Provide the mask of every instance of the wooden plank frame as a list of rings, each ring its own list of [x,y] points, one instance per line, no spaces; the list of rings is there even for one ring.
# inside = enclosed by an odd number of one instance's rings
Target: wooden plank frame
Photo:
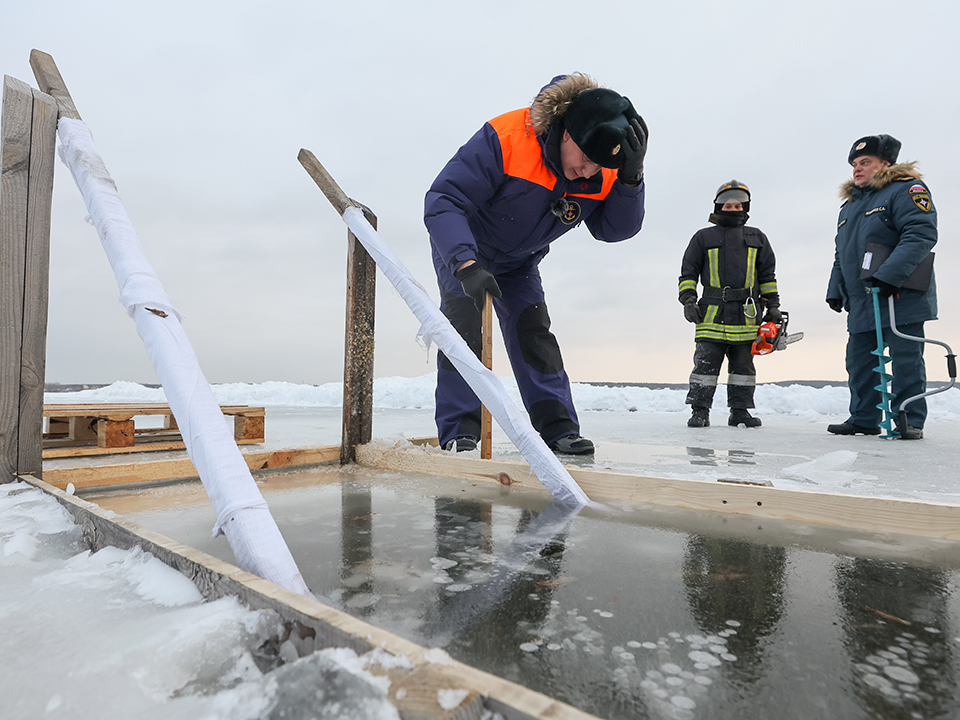
[[[508,720],[600,720],[595,717],[540,693],[451,659],[436,663],[430,650],[317,601],[293,592],[121,517],[112,517],[99,507],[78,499],[43,481],[25,477],[26,482],[53,496],[75,519],[82,529],[85,540],[93,552],[109,545],[123,549],[139,547],[191,579],[206,599],[211,600],[228,595],[235,596],[249,609],[271,609],[279,615],[283,628],[281,640],[289,639],[302,657],[317,650],[332,647],[348,647],[361,654],[377,648],[410,661],[406,666],[385,669],[380,665],[371,665],[368,672],[386,675],[390,681],[388,696],[403,720],[480,720],[485,708],[499,713]],[[458,707],[448,711],[437,702],[437,691],[446,688],[467,689],[467,695]]]
[[[960,505],[784,489],[766,486],[661,478],[567,467],[571,475],[592,500],[602,503],[606,501],[623,501],[799,522],[885,533],[895,533],[960,542]],[[415,448],[405,449],[373,444],[358,448],[357,461],[364,466],[383,470],[440,475],[450,478],[532,488],[547,492],[528,464],[451,456]]]
[[[2,159],[0,163],[0,482],[10,482],[16,474],[42,476],[41,440],[49,277],[49,249],[58,106],[53,98],[12,77],[4,76],[2,121]]]

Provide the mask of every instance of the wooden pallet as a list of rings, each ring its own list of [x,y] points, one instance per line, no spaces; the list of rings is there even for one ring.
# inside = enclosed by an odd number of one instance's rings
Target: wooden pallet
[[[43,458],[157,450],[180,449],[184,447],[177,423],[168,404],[158,403],[113,403],[109,404],[44,404],[44,416],[47,426],[43,435]],[[238,444],[264,443],[265,408],[240,405],[223,405],[220,410],[226,415],[234,417],[234,435]],[[163,416],[163,428],[136,428],[134,417]]]

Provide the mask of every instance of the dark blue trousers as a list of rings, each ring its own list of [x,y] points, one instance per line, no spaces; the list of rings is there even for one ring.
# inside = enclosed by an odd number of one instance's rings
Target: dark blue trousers
[[[547,443],[569,434],[579,433],[579,423],[573,403],[569,379],[564,369],[559,346],[552,333],[538,268],[534,266],[495,276],[504,297],[493,300],[505,346],[522,399],[533,426]],[[480,437],[480,401],[441,351],[438,355],[438,375],[436,395],[436,420],[440,445],[458,436]],[[478,357],[481,353],[481,313],[451,277],[439,277],[442,270],[438,270],[441,295],[441,309]]]
[[[850,395],[850,422],[865,427],[877,427],[882,419],[882,412],[877,406],[881,400],[880,392],[875,389],[879,383],[879,376],[875,369],[879,364],[879,357],[871,353],[877,348],[876,331],[849,334],[846,352],[846,365]],[[926,390],[926,377],[923,353],[925,343],[915,342],[898,337],[886,326],[883,330],[884,341],[889,345],[889,355],[893,360],[885,366],[893,376],[890,389],[894,396],[890,408],[895,414],[899,412],[901,402]],[[908,425],[923,429],[927,412],[926,399],[912,401],[906,408]],[[898,330],[907,335],[924,338],[924,323],[920,323],[898,326]]]

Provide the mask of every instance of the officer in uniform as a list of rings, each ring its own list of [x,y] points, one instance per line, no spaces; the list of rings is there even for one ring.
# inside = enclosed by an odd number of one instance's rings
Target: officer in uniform
[[[891,136],[883,134],[859,138],[852,146],[847,158],[853,169],[853,177],[841,186],[840,195],[845,200],[840,212],[835,243],[835,258],[825,301],[835,312],[847,311],[848,340],[845,357],[850,391],[850,416],[845,422],[828,425],[828,432],[841,435],[878,435],[881,416],[876,354],[877,341],[871,285],[879,288],[882,335],[890,350],[893,377],[891,388],[894,398],[890,408],[897,413],[901,401],[927,391],[922,343],[901,338],[890,330],[887,297],[894,296],[897,329],[903,334],[923,338],[925,321],[937,319],[936,287],[931,267],[929,283],[918,287],[916,282],[908,282],[923,261],[931,262],[929,256],[938,239],[937,216],[930,191],[913,162],[897,163],[901,143]],[[897,427],[902,439],[922,439],[927,407],[922,398],[906,406],[907,425]],[[888,256],[869,280],[860,279],[864,258],[869,243],[883,247]]]
[[[719,187],[714,200],[714,211],[709,217],[712,227],[701,229],[692,238],[684,254],[679,282],[679,301],[683,304],[685,320],[696,324],[694,362],[686,403],[692,405],[692,414],[687,424],[691,427],[707,427],[723,359],[728,359],[727,399],[730,410],[727,424],[734,426],[759,427],[763,422],[750,414],[748,408],[753,408],[756,375],[751,348],[761,322],[781,322],[780,301],[775,274],[775,256],[765,234],[756,228],[746,226],[751,196],[748,187],[734,179]],[[701,296],[697,296],[698,281],[704,287]]]
[[[429,233],[441,298],[441,310],[479,356],[481,343],[481,310],[486,292],[491,294],[516,382],[532,424],[552,451],[565,454],[593,454],[594,443],[581,435],[570,386],[545,302],[539,266],[554,241],[582,223],[597,240],[610,243],[624,241],[640,231],[644,213],[643,167],[648,128],[629,100],[580,73],[556,77],[538,93],[531,104],[489,120],[443,168],[426,195],[424,220]],[[474,450],[480,431],[480,401],[442,352],[438,354],[436,418],[440,446],[457,452]]]

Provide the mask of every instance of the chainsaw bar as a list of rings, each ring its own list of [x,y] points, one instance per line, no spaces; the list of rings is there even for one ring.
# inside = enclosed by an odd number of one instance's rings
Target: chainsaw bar
[[[777,339],[775,345],[775,350],[784,350],[789,345],[802,340],[804,336],[804,332],[800,332],[787,335],[781,334]]]

